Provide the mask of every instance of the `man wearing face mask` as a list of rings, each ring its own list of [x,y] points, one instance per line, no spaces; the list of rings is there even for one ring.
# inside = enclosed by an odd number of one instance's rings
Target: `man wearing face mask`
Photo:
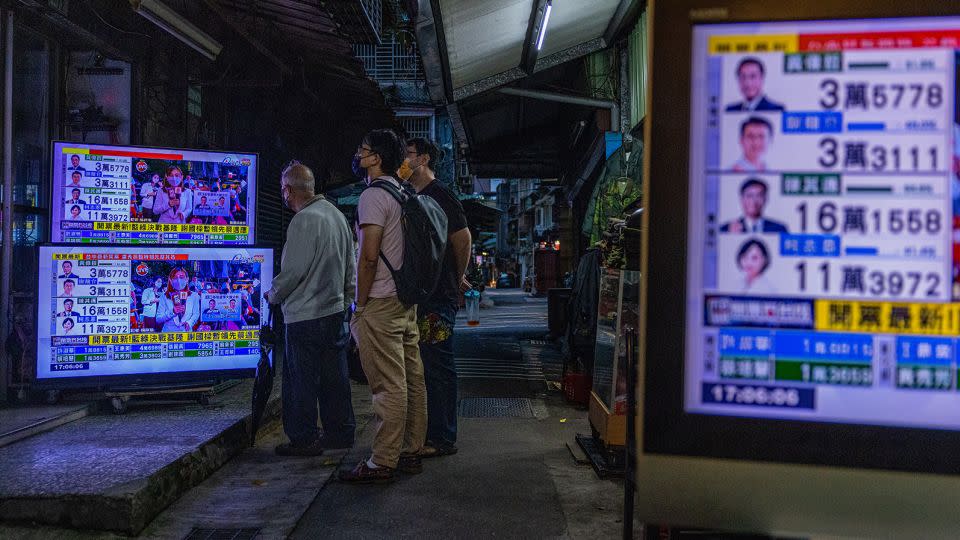
[[[435,144],[423,138],[415,138],[406,142],[406,167],[401,167],[401,171],[410,170],[408,180],[419,194],[429,196],[436,201],[447,216],[447,247],[437,285],[428,302],[418,306],[419,348],[424,367],[427,396],[427,441],[421,453],[424,458],[456,454],[458,381],[454,359],[453,334],[459,302],[459,293],[472,288],[464,276],[471,252],[471,235],[462,205],[453,193],[436,179],[433,168],[439,157],[439,150]]]
[[[282,376],[282,418],[284,431],[291,441],[276,446],[276,454],[294,456],[315,456],[327,449],[349,448],[354,444],[355,424],[345,351],[344,318],[354,296],[354,261],[352,257],[352,237],[346,217],[322,195],[315,194],[315,180],[311,169],[294,161],[283,172],[281,178],[281,195],[286,206],[296,213],[289,223],[281,260],[281,271],[274,278],[266,299],[272,305],[281,304],[285,322],[285,357]],[[317,424],[318,410],[323,429],[322,436]]]
[[[358,203],[359,247],[356,306],[351,322],[351,330],[358,345],[361,363],[373,394],[373,407],[376,417],[371,457],[358,463],[352,471],[340,471],[340,481],[360,483],[380,483],[394,481],[394,470],[416,474],[422,470],[419,454],[425,441],[427,418],[423,367],[417,345],[419,338],[416,321],[416,306],[406,306],[398,298],[396,285],[388,267],[381,258],[386,259],[392,268],[400,268],[403,263],[403,231],[401,223],[402,209],[392,194],[379,186],[363,190]],[[383,181],[399,189],[400,185],[392,175],[402,164],[405,150],[403,142],[393,131],[384,129],[370,132],[365,136],[354,157],[354,172],[365,171],[366,184]]]

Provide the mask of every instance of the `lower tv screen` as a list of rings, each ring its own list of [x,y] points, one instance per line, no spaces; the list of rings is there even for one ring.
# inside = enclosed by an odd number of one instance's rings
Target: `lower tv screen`
[[[198,248],[43,246],[39,250],[37,350],[37,380],[77,385],[115,381],[138,381],[187,378],[217,373],[234,376],[251,375],[260,357],[260,330],[266,319],[266,307],[261,294],[271,286],[273,263],[272,250],[261,248]]]

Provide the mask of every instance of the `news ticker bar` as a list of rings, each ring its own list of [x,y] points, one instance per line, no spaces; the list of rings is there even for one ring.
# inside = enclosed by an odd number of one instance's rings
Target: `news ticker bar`
[[[135,151],[127,151],[112,149],[65,148],[61,150],[63,154],[76,154],[119,157],[125,157],[147,159],[174,160],[179,161],[184,159],[182,154]]]
[[[859,301],[762,297],[708,296],[705,300],[705,322],[707,326],[720,327],[753,327],[812,330],[855,333],[948,336],[960,336],[960,303],[912,303],[877,301]]]
[[[249,226],[243,226],[209,225],[203,224],[171,224],[149,223],[127,222],[95,222],[92,230],[103,231],[148,232],[164,232],[226,234],[238,234],[245,235],[249,233]]]
[[[736,54],[774,52],[787,53],[852,50],[876,50],[929,48],[957,48],[960,44],[960,31],[949,29],[936,29],[932,30],[823,34],[744,35],[714,36],[709,39],[709,53],[714,54],[732,53]]]
[[[107,335],[94,335],[88,336],[88,345],[94,345],[158,343],[181,343],[215,341],[259,340],[259,330],[249,330],[247,331],[188,332],[180,333],[119,334]]]
[[[848,301],[825,301],[817,300],[815,304],[815,329],[820,330],[869,333],[934,335],[955,336],[960,335],[960,303],[939,304],[878,302]]]
[[[158,261],[171,260],[189,260],[189,255],[185,254],[172,254],[128,253],[54,253],[51,260],[83,260],[87,261],[98,260],[126,260],[147,261],[154,260]]]

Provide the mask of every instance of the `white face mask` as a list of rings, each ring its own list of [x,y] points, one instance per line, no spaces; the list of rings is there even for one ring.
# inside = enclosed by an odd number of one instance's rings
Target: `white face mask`
[[[170,282],[175,290],[180,290],[184,289],[187,285],[187,278],[175,278]]]

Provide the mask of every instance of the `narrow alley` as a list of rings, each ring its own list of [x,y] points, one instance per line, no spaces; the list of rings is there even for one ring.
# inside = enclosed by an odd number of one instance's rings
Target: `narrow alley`
[[[284,439],[278,421],[264,427],[256,446],[241,453],[158,515],[139,537],[152,539],[222,537],[203,534],[237,534],[236,538],[318,538],[474,538],[478,537],[591,539],[619,537],[622,529],[623,481],[599,478],[574,441],[576,434],[590,432],[586,409],[566,403],[558,386],[563,362],[557,343],[548,339],[546,299],[534,298],[518,289],[489,290],[494,306],[481,311],[481,325],[471,327],[459,316],[455,348],[460,390],[458,454],[424,461],[424,473],[402,477],[391,485],[354,486],[338,482],[335,472],[369,455],[371,409],[369,387],[353,383],[352,390],[358,421],[358,440],[350,451],[329,451],[316,458],[286,458],[273,455],[273,446]],[[0,537],[27,540],[56,537],[71,540],[116,539],[119,535],[45,527],[0,526]]]

